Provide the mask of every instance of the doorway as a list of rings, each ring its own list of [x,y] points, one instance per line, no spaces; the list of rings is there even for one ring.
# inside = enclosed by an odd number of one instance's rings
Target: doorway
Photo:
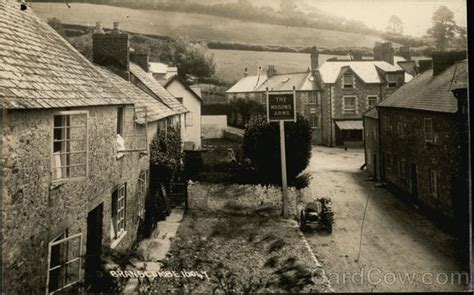
[[[416,204],[418,200],[417,175],[417,169],[416,164],[412,163],[411,162],[410,169],[410,181],[411,195],[412,199]]]
[[[87,222],[87,237],[86,246],[85,269],[85,281],[89,292],[91,292],[97,285],[100,279],[101,260],[102,248],[103,203],[102,203],[88,213]]]

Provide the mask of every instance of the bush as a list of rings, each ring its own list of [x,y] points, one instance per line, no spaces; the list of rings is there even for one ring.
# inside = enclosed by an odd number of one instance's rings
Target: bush
[[[180,173],[182,160],[181,143],[180,129],[169,126],[166,132],[160,130],[151,143],[150,151],[151,173],[150,178],[167,185],[173,178],[177,176],[176,173]]]
[[[247,125],[244,136],[243,148],[245,156],[250,159],[262,183],[281,184],[280,139],[278,123],[267,123],[266,118],[261,118],[255,117]],[[287,178],[289,184],[295,184],[301,182],[296,180],[298,175],[307,167],[311,156],[311,128],[308,120],[298,114],[297,123],[289,122],[285,123],[286,160],[287,168]]]

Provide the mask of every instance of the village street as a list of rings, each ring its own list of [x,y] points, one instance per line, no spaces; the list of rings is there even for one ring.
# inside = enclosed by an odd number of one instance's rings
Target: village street
[[[449,284],[451,273],[461,272],[459,261],[455,256],[455,239],[442,231],[426,218],[418,213],[416,209],[404,203],[383,188],[374,188],[375,182],[369,181],[366,172],[359,169],[364,162],[363,150],[315,147],[308,171],[313,175],[311,189],[314,196],[328,196],[332,198],[335,215],[335,223],[332,234],[321,232],[305,233],[313,250],[325,269],[334,289],[339,292],[447,291],[463,290],[465,286]],[[357,262],[362,220],[368,196],[369,200],[362,238],[362,248],[359,261]]]

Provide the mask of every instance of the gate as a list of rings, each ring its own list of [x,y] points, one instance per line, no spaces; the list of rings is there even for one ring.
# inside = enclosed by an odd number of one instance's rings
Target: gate
[[[172,208],[181,208],[187,210],[188,208],[188,199],[187,182],[172,182],[169,189],[168,196]]]

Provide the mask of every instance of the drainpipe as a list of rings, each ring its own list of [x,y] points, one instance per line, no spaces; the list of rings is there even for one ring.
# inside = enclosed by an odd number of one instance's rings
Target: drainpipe
[[[332,102],[332,86],[329,86],[329,90],[330,106],[330,121],[329,119],[330,125],[330,147],[333,147],[333,121],[332,123],[333,119]]]
[[[381,154],[382,156],[382,152],[381,145],[382,139],[381,116],[380,110],[377,106],[376,109],[378,113],[377,128],[378,126],[377,135],[378,133],[377,142],[377,149],[378,153],[377,162],[379,168],[380,166],[379,173],[380,181],[384,181],[385,175],[382,175],[382,171],[384,170],[382,167],[384,164],[385,159],[382,159]],[[375,168],[376,180],[377,178],[377,167],[375,167]]]

